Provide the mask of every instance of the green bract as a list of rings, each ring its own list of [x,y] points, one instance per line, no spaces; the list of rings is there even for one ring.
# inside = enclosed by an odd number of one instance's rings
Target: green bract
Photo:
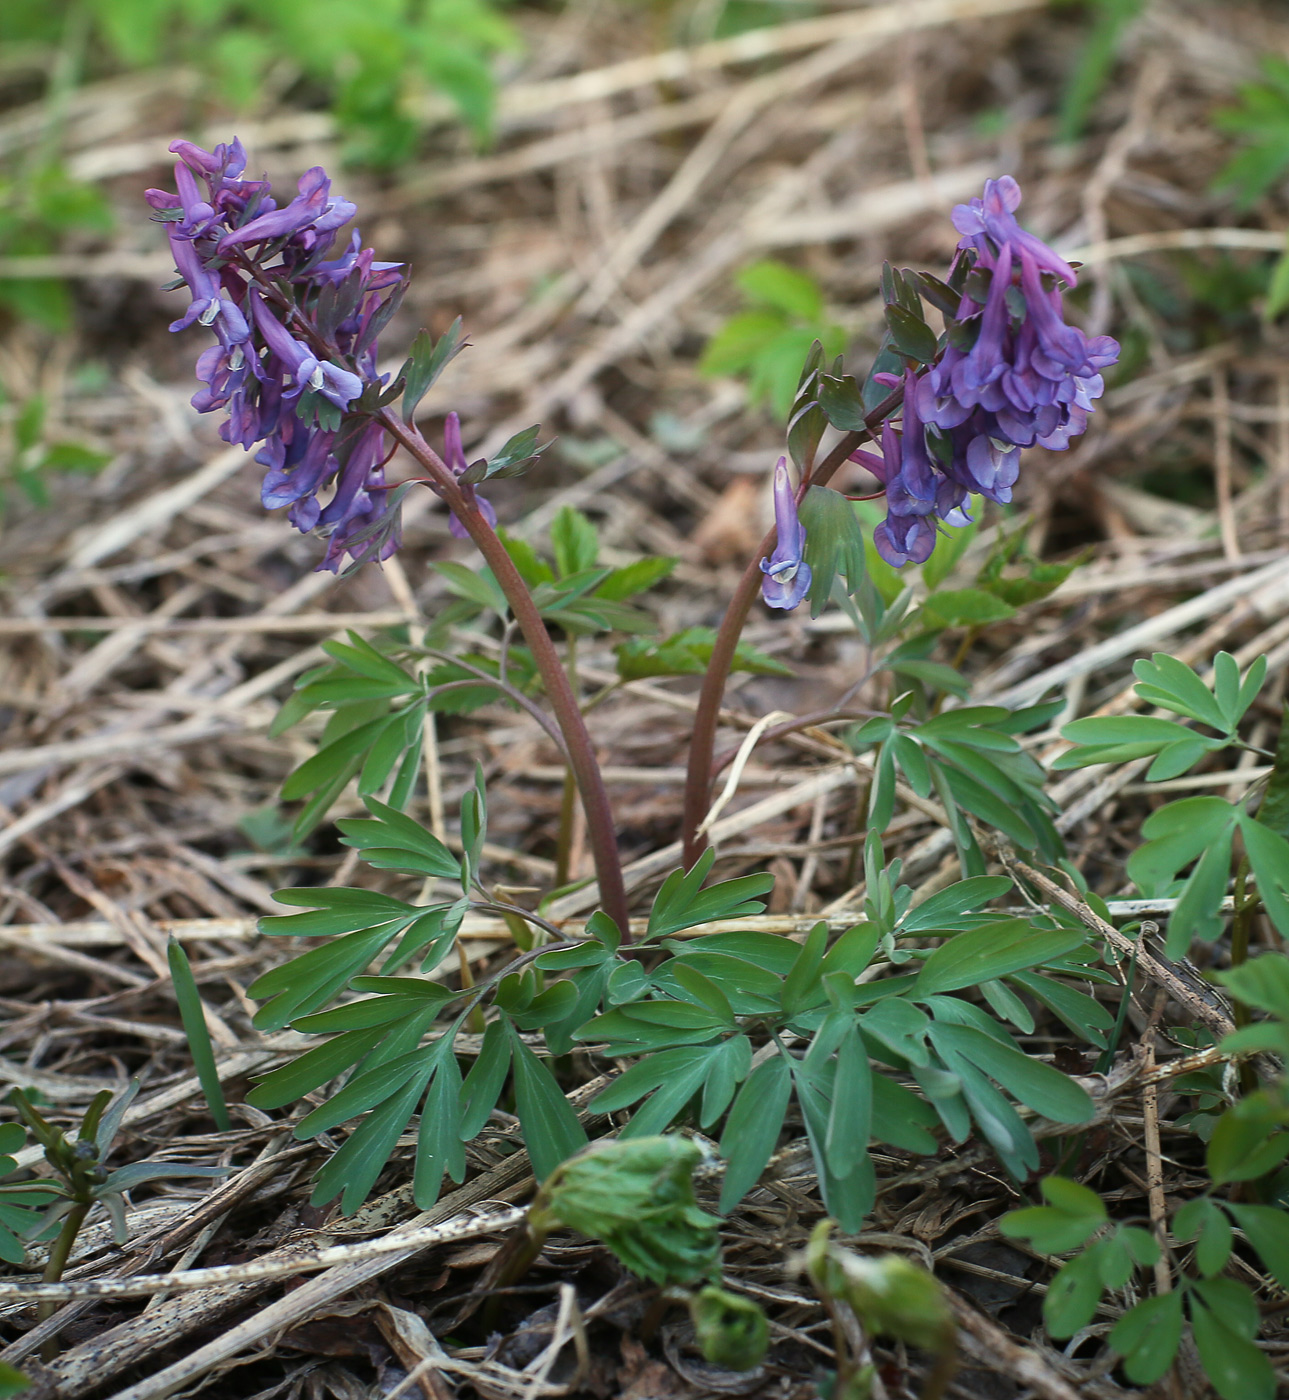
[[[769,1329],[766,1317],[758,1305],[751,1300],[710,1284],[695,1294],[690,1303],[690,1312],[696,1336],[704,1357],[712,1363],[736,1371],[750,1370],[760,1364],[768,1347]]]
[[[530,1227],[545,1233],[560,1224],[604,1241],[631,1271],[660,1286],[690,1284],[711,1276],[718,1266],[720,1255],[719,1219],[697,1207],[691,1176],[704,1155],[693,1142],[677,1136],[651,1136],[626,1140],[603,1140],[583,1149],[556,1168],[546,1181],[530,1211]]]
[[[863,1255],[840,1246],[829,1238],[834,1222],[825,1219],[814,1229],[803,1260],[807,1274],[822,1297],[847,1303],[869,1335],[889,1335],[937,1354],[952,1348],[956,1331],[953,1315],[940,1284],[930,1273],[897,1254]]]

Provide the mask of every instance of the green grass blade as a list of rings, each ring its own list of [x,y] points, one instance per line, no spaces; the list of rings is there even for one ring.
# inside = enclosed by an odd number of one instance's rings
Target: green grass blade
[[[218,1130],[229,1131],[232,1126],[217,1069],[211,1039],[205,1022],[203,1006],[187,955],[173,935],[169,940],[167,954],[176,998],[197,1076]]]

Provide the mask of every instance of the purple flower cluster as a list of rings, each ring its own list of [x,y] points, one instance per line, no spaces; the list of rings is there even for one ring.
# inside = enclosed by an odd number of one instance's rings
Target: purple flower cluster
[[[947,344],[934,363],[876,379],[891,388],[903,387],[901,423],[884,422],[877,453],[861,450],[851,455],[877,476],[885,491],[888,518],[873,532],[876,550],[893,566],[925,562],[935,546],[938,521],[962,525],[973,493],[1002,504],[1010,502],[1022,449],[1035,445],[1061,452],[1086,429],[1088,415],[1104,388],[1102,371],[1116,362],[1120,346],[1109,336],[1090,338],[1064,320],[1061,286],[1076,286],[1074,269],[1038,238],[1022,228],[1014,216],[1022,197],[1015,179],[987,180],[983,196],[954,209],[953,222],[961,237],[951,280],[964,288],[956,315],[949,320]],[[774,567],[783,549],[784,519],[778,518],[780,548],[762,564],[764,600],[772,607],[795,607],[805,592],[781,587]],[[776,473],[776,518],[780,515]]]
[[[197,374],[204,384],[191,401],[198,411],[228,410],[221,437],[248,449],[262,442],[255,459],[267,469],[261,495],[266,508],[290,506],[289,521],[303,532],[317,528],[330,538],[321,568],[337,572],[347,551],[357,556],[386,512],[384,468],[388,452],[383,428],[372,417],[345,416],[370,387],[384,384],[376,369],[376,338],[402,290],[401,264],[376,262],[355,231],[342,254],[328,259],[338,232],[357,212],[353,203],[333,195],[327,174],[316,166],[299,179],[297,196],[279,207],[266,180],[246,179],[246,152],[237,139],[208,152],[187,141],[175,141],[177,194],[152,188],[145,197],[166,227],[177,271],[193,297],[186,313],[169,327],[176,332],[196,323],[209,327],[217,340],[198,359]],[[389,530],[370,553],[385,559],[398,547],[397,530]],[[335,483],[325,505],[318,494]]]
[[[961,236],[958,258],[971,268],[946,350],[934,365],[904,375],[904,404],[901,430],[884,424],[880,456],[863,452],[854,455],[879,477],[886,490],[888,518],[873,534],[877,550],[893,565],[925,561],[936,541],[935,517],[954,523],[963,521],[971,493],[1002,503],[1010,502],[1022,448],[1034,445],[1061,452],[1086,428],[1088,414],[1104,388],[1102,371],[1117,361],[1120,346],[1108,335],[1090,339],[1064,320],[1060,284],[1076,286],[1075,271],[1043,242],[1020,227],[1014,215],[1022,196],[1014,178],[986,181],[984,195],[954,209],[953,221]]]

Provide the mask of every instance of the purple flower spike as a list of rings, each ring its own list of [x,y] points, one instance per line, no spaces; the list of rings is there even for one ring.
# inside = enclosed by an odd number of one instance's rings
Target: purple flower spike
[[[773,491],[777,542],[773,553],[759,562],[763,573],[762,596],[768,606],[785,610],[795,609],[807,594],[812,578],[812,570],[803,557],[806,532],[799,519],[795,495],[787,469],[786,458],[781,457],[775,467]]]
[[[336,233],[356,213],[353,203],[332,195],[327,173],[316,167],[300,178],[297,196],[280,209],[266,180],[245,179],[246,151],[238,140],[208,152],[187,141],[175,141],[177,194],[150,189],[144,198],[166,225],[175,263],[191,294],[190,306],[170,329],[207,326],[217,341],[202,353],[196,367],[202,385],[191,401],[200,412],[227,409],[222,438],[252,450],[266,471],[261,495],[266,508],[289,507],[289,522],[303,532],[321,528],[330,540],[321,568],[338,572],[346,553],[356,560],[387,557],[399,546],[398,505],[389,506],[384,471],[388,443],[380,422],[354,407],[368,387],[386,382],[378,373],[374,326],[387,319],[403,280],[398,264],[376,262],[356,232],[343,255],[327,261]],[[334,307],[341,299],[349,310],[337,325]]]
[[[937,538],[936,518],[950,524],[964,524],[971,494],[1007,504],[1018,476],[1021,449],[1035,444],[1051,451],[1064,451],[1086,428],[1088,415],[1104,387],[1101,371],[1117,360],[1119,347],[1111,337],[1089,338],[1065,321],[1061,290],[1050,279],[1074,286],[1074,270],[1040,239],[1022,229],[1014,216],[1022,197],[1014,179],[988,180],[983,196],[954,209],[954,223],[961,235],[959,270],[987,278],[983,294],[964,295],[949,330],[948,344],[933,365],[905,371],[902,427],[883,424],[880,457],[861,451],[851,457],[871,469],[886,488],[888,519],[874,531],[874,544],[883,558],[896,567],[928,558]]]

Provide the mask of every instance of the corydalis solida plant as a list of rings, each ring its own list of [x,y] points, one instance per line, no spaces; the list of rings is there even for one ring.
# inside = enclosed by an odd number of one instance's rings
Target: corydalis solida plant
[[[863,1092],[868,1055],[852,990],[886,937],[892,944],[908,901],[882,869],[881,835],[891,814],[875,815],[863,858],[875,912],[828,950],[829,926],[821,922],[803,946],[771,935],[717,963],[683,966],[686,948],[713,954],[708,925],[758,914],[771,877],[753,874],[707,886],[711,853],[668,875],[633,946],[612,817],[577,695],[573,649],[557,652],[543,619],[564,630],[630,631],[630,609],[615,607],[659,561],[601,570],[592,525],[581,516],[552,529],[553,569],[530,548],[502,541],[477,486],[523,469],[535,457],[536,429],[519,435],[490,460],[468,461],[456,415],[446,417],[441,456],[415,428],[415,405],[460,340],[420,338],[392,384],[379,377],[372,345],[398,288],[354,241],[354,263],[331,292],[316,283],[341,211],[320,171],[310,172],[286,209],[270,208],[265,187],[243,198],[244,157],[236,147],[208,155],[182,146],[180,197],[156,196],[198,310],[176,324],[206,323],[218,338],[198,405],[229,409],[228,435],[282,454],[273,490],[291,490],[297,526],[330,528],[329,559],[380,557],[396,546],[390,509],[336,537],[349,483],[368,496],[394,495],[381,476],[391,444],[405,449],[483,556],[490,578],[454,562],[443,567],[468,602],[506,622],[501,656],[454,657],[389,641],[327,646],[337,663],[398,700],[371,722],[382,738],[351,728],[300,767],[291,797],[318,790],[328,804],[356,773],[372,817],[339,825],[372,866],[449,880],[458,867],[452,854],[403,809],[416,777],[416,758],[386,790],[394,730],[450,690],[492,688],[537,716],[563,748],[586,809],[601,902],[584,938],[565,941],[544,916],[497,903],[480,883],[477,861],[485,834],[482,774],[461,808],[461,899],[428,906],[357,889],[281,891],[280,901],[316,912],[282,917],[265,932],[330,939],[257,981],[257,1027],[341,1034],[255,1090],[258,1107],[281,1108],[351,1067],[356,1072],[327,1107],[300,1120],[302,1137],[371,1112],[320,1176],[317,1201],[344,1184],[347,1210],[369,1190],[419,1104],[418,1201],[464,1171],[463,1143],[478,1133],[511,1074],[517,1112],[538,1174],[549,1173],[586,1137],[554,1077],[523,1036],[540,1031],[551,1055],[564,1056],[587,1038],[611,1055],[639,1059],[643,1075],[624,1076],[601,1107],[614,1112],[650,1096],[632,1131],[664,1128],[704,1084],[704,1129],[729,1114],[720,1149],[732,1165],[723,1190],[727,1208],[756,1182],[793,1094],[797,1094],[833,1200],[847,1200],[847,1219],[859,1221],[873,1197],[868,1125],[912,1150],[934,1150],[928,1134],[909,1135],[906,1120],[935,1121],[930,1105],[882,1079],[875,1102],[850,1119],[849,1091]],[[847,582],[856,587],[853,508],[826,484],[863,443],[896,433],[902,459],[920,451],[934,477],[932,430],[918,417],[917,383],[947,350],[907,303],[889,350],[901,373],[870,402],[811,356],[787,437],[800,485],[794,491],[786,460],[775,473],[776,531],[758,553],[719,634],[688,628],[686,660],[711,655],[694,735],[686,815],[706,816],[719,697],[747,610],[764,580],[779,608],[826,601],[839,567],[829,552],[847,531]],[[483,982],[456,990],[397,973],[415,957],[426,974],[448,953],[468,908],[519,919],[557,941],[542,947],[521,927],[514,938],[521,955]],[[925,767],[954,795],[939,749],[1007,753],[1010,773],[991,767],[1027,814],[1018,842],[1047,840],[1036,783],[1017,740],[948,714],[926,738]],[[1018,1051],[997,1053],[992,1031],[937,1030],[946,1069],[977,1054],[996,1076],[1077,1122],[1091,1110],[1086,1095]],[[1014,925],[986,927],[972,975],[1041,963],[1081,945],[1083,930],[1028,930],[1023,956],[1013,953]],[[980,1122],[1021,1177],[1038,1161],[1026,1129],[966,1067]],[[619,649],[619,677],[692,674],[670,637],[653,648]],[[327,672],[301,686],[295,717],[354,695],[351,680]],[[956,916],[1002,893],[988,879],[941,903],[937,933],[956,933]],[[479,1058],[462,1083],[454,1037],[486,1003],[489,1015]],[[917,987],[932,1001],[963,984],[934,965]],[[921,724],[904,705],[878,740],[896,746]],[[513,679],[520,671],[543,684],[560,731]],[[781,1040],[816,1028],[827,1024],[807,1064]],[[829,422],[844,435],[821,463],[814,456]],[[350,990],[373,993],[375,1000],[321,1009]],[[412,674],[426,654],[448,661],[441,674]],[[522,631],[527,652],[517,664],[506,609]],[[1011,718],[1020,733],[1044,721],[1041,708]],[[753,1043],[769,1035],[777,1053],[754,1064]],[[971,288],[943,292],[952,317]],[[882,997],[910,992],[913,982],[888,979]],[[737,963],[732,1001],[716,983]],[[397,938],[377,978],[364,971]],[[368,760],[354,759],[355,738],[371,744]],[[952,1121],[960,1138],[970,1120],[957,1107]],[[662,954],[683,965],[655,977]],[[905,1021],[930,1035],[926,1012]],[[966,832],[963,860],[980,855]],[[401,416],[390,406],[406,380]],[[600,620],[576,610],[588,598]]]
[[[518,474],[535,457],[536,431],[517,436],[492,461],[466,462],[457,415],[447,416],[443,456],[434,452],[411,421],[420,395],[461,344],[455,331],[437,345],[424,336],[392,386],[376,369],[376,340],[405,287],[399,265],[376,262],[355,232],[344,255],[326,257],[355,207],[332,195],[326,173],[316,167],[300,179],[297,196],[279,209],[266,181],[245,179],[246,155],[238,141],[210,152],[176,141],[178,196],[150,190],[148,201],[167,225],[176,265],[194,300],[172,329],[204,323],[217,337],[197,365],[205,386],[192,400],[201,412],[226,407],[225,439],[260,448],[266,506],[290,506],[291,523],[329,538],[322,569],[387,557],[397,549],[400,488],[390,491],[384,470],[395,446],[403,446],[427,472],[420,479],[449,505],[456,533],[468,534],[485,556],[531,649],[554,709],[597,846],[597,872],[608,912],[625,929],[626,905],[607,797],[577,700],[533,599],[494,527],[496,515],[475,487],[493,476]],[[1064,321],[1060,286],[1075,286],[1074,270],[1015,220],[1020,188],[1006,176],[953,214],[962,241],[947,284],[926,274],[889,274],[887,346],[903,369],[871,377],[887,397],[870,409],[852,381],[808,369],[788,437],[800,480],[794,493],[785,463],[775,470],[775,528],[745,574],[714,642],[694,724],[683,817],[687,866],[698,857],[709,802],[721,695],[756,590],[776,609],[794,609],[810,591],[820,568],[796,508],[812,487],[823,487],[848,461],[865,465],[882,483],[888,514],[873,536],[877,549],[892,565],[926,561],[939,537],[935,521],[962,522],[972,493],[1009,502],[1023,446],[1063,450],[1081,431],[1119,347],[1108,336],[1090,340]],[[946,333],[937,338],[922,316],[919,290],[946,315]],[[827,422],[844,430],[842,440],[820,464],[813,457]],[[405,379],[410,382],[401,420],[389,408]]]

